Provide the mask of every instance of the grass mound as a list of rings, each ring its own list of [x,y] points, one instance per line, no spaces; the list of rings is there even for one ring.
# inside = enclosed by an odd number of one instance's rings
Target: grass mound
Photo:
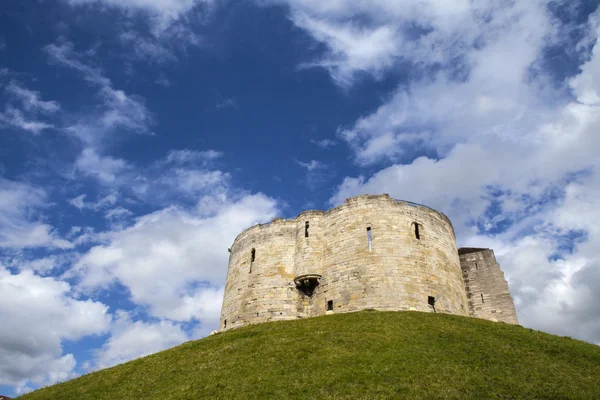
[[[184,344],[168,350],[33,392],[19,398],[25,400],[45,400],[214,399],[424,399],[600,399],[600,347],[568,338],[555,336],[516,326],[448,315],[413,312],[374,312],[363,311],[294,321],[269,323],[238,329]]]

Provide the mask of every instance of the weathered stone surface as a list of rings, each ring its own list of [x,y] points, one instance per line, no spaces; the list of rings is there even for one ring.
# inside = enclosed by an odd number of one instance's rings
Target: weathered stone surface
[[[518,322],[513,300],[503,273],[491,249],[469,248],[460,248],[459,253],[469,305],[470,314],[475,317],[514,324]]]
[[[375,196],[364,195],[348,199],[342,205],[327,211],[305,211],[293,220],[276,219],[268,224],[254,226],[240,233],[231,248],[226,286],[221,316],[220,330],[274,320],[288,320],[341,312],[348,312],[366,309],[389,310],[411,310],[469,315],[515,323],[516,316],[508,288],[498,265],[489,261],[487,275],[464,272],[472,257],[479,257],[480,252],[469,253],[465,261],[459,257],[452,225],[446,216],[427,207],[393,199],[387,195]],[[467,299],[468,290],[479,290],[472,285],[477,281],[483,295],[491,298],[483,313]],[[495,280],[489,287],[479,282],[488,278]],[[429,304],[429,297],[435,297],[434,307]],[[465,286],[463,275],[467,277],[471,286]],[[415,224],[419,227],[417,239]]]

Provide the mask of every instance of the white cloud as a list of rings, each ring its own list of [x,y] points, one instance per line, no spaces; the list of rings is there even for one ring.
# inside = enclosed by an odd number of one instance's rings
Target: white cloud
[[[520,1],[514,2],[492,1],[471,1],[463,0],[451,2],[436,0],[427,0],[416,2],[409,0],[386,0],[366,1],[342,0],[323,2],[312,0],[274,0],[270,3],[282,3],[290,5],[292,21],[326,46],[327,50],[320,59],[311,64],[327,69],[340,85],[353,84],[357,74],[369,74],[377,78],[393,68],[405,63],[411,68],[422,70],[434,65],[448,65],[458,60],[474,47],[497,39],[505,34],[506,30],[516,23],[528,28],[526,34],[547,30],[546,5],[544,1]],[[529,37],[521,34],[520,41],[528,41]]]
[[[69,204],[70,204],[79,209],[83,209],[87,206],[84,200],[86,196],[85,194],[82,194],[70,200],[69,199]]]
[[[107,211],[105,214],[105,218],[114,220],[118,220],[126,218],[132,216],[133,214],[131,211],[122,207],[117,207]]]
[[[0,112],[0,128],[7,125],[37,134],[46,129],[54,128],[53,124],[40,120],[41,114],[52,114],[58,111],[60,107],[58,103],[54,101],[41,101],[39,92],[33,91],[13,80],[3,88],[9,98],[3,112]]]
[[[217,195],[206,197],[199,203],[207,209],[190,212],[171,207],[139,218],[133,226],[112,233],[108,244],[94,247],[84,255],[71,272],[80,279],[79,287],[83,290],[92,290],[108,287],[114,281],[118,281],[130,290],[132,302],[148,307],[151,316],[179,321],[199,320],[204,324],[216,324],[219,314],[228,257],[227,249],[241,230],[253,224],[271,220],[278,212],[275,201],[263,195],[246,195],[235,202]]]
[[[127,312],[120,310],[115,313],[115,320],[111,330],[111,335],[107,341],[96,353],[94,357],[94,369],[98,369],[105,368],[166,349],[182,343],[189,340],[188,336],[184,333],[179,325],[168,321],[151,322],[137,321],[133,321]]]
[[[569,81],[569,84],[573,91],[579,102],[589,105],[596,105],[600,104],[600,47],[596,44],[593,48],[590,58],[585,64],[581,66],[581,73]],[[597,40],[600,36],[600,11],[597,11],[590,19],[590,23],[592,31],[590,40]]]
[[[296,160],[295,161],[296,163],[304,168],[308,171],[310,172],[323,167],[322,163],[316,160],[312,160],[309,162],[304,162]]]
[[[0,314],[2,318],[3,327],[0,331],[0,385],[13,385],[25,391],[26,384],[45,385],[74,377],[75,359],[72,354],[64,354],[60,345],[66,340],[75,341],[85,336],[104,333],[109,329],[111,319],[107,313],[108,308],[100,302],[77,300],[72,297],[70,286],[65,282],[52,278],[42,278],[27,270],[14,275],[0,265]]]
[[[86,63],[83,55],[75,51],[71,42],[63,42],[59,44],[50,44],[44,48],[52,63],[73,69],[79,72],[87,82],[98,88],[97,96],[103,102],[98,111],[80,116],[79,120],[65,129],[89,145],[98,145],[107,134],[113,133],[117,128],[140,134],[152,134],[150,128],[154,123],[154,117],[140,97],[127,94],[122,90],[114,88],[112,81],[104,75],[100,68],[93,66],[90,62]]]
[[[116,181],[120,174],[129,169],[128,165],[124,160],[115,158],[108,156],[100,156],[91,148],[85,148],[76,161],[75,164],[76,169],[85,175],[89,175],[97,178],[100,182],[110,184]]]
[[[55,272],[57,269],[70,266],[73,262],[77,260],[79,255],[75,252],[60,252],[60,253],[48,255],[43,257],[33,257],[19,253],[14,254],[16,255],[4,257],[4,259],[0,260],[0,265],[4,264],[5,267],[21,271],[26,270],[32,271],[41,276],[47,276]]]
[[[317,145],[319,147],[325,149],[332,147],[336,145],[336,143],[334,140],[328,139],[324,139],[320,140],[311,140],[311,143],[313,143]]]
[[[46,207],[47,195],[43,190],[24,183],[20,183],[0,178],[0,247],[16,249],[38,247],[52,247],[65,249],[73,247],[72,243],[59,237],[51,226],[35,219],[40,217],[39,210]]]
[[[395,42],[395,30],[388,26],[382,26],[371,29],[357,27],[350,24],[339,24],[335,22],[318,20],[297,12],[293,19],[298,26],[308,31],[319,41],[326,43],[329,47],[330,53],[327,58],[313,63],[306,63],[305,66],[321,66],[330,70],[335,78],[343,84],[351,83],[354,72],[360,71],[369,72],[379,78],[382,72],[392,66],[400,55],[400,49]]]
[[[7,124],[38,135],[41,131],[47,129],[55,127],[51,124],[36,120],[28,119],[25,117],[21,111],[13,107],[7,106],[4,112],[0,113],[0,127],[2,127],[2,124]]]
[[[223,153],[210,149],[212,150],[199,151],[187,149],[181,150],[172,150],[167,154],[166,159],[166,163],[187,164],[199,164],[204,165],[211,161],[221,157]]]
[[[596,100],[600,79],[600,46],[597,42],[579,74],[566,82],[577,101],[564,94],[563,88],[552,86],[542,69],[531,75],[532,68],[538,68],[543,49],[555,35],[553,23],[544,12],[534,13],[537,3],[514,2],[514,11],[502,10],[499,15],[514,15],[515,9],[524,12],[516,19],[500,19],[507,22],[500,35],[484,32],[485,41],[464,51],[469,71],[461,80],[446,75],[450,67],[443,68],[432,80],[422,79],[410,85],[409,90],[401,88],[375,112],[357,120],[353,126],[342,130],[341,135],[355,152],[357,162],[363,165],[392,160],[395,164],[380,169],[369,176],[346,177],[330,201],[335,205],[350,196],[362,193],[388,193],[394,197],[426,204],[447,213],[453,222],[460,245],[494,248],[511,286],[522,324],[555,333],[572,336],[600,343],[600,320],[590,309],[589,304],[597,300],[596,291],[600,278],[596,272],[600,255],[600,232],[590,223],[600,211],[599,190],[600,142],[596,133],[600,120],[600,103]],[[595,16],[590,19],[591,26],[586,41],[593,43],[598,34],[598,22]],[[563,247],[573,241],[577,230],[586,235],[569,251]],[[417,156],[424,151],[412,151],[415,144],[438,156]],[[493,204],[499,211],[486,214]],[[404,136],[404,140],[397,143],[393,139]],[[427,127],[428,135],[422,135],[423,127]]]
[[[18,83],[12,80],[6,88],[7,92],[13,95],[21,101],[25,109],[30,110],[38,110],[50,113],[58,111],[60,107],[58,103],[54,101],[41,101],[39,92],[36,92],[23,87]]]
[[[210,171],[190,169],[174,169],[175,174],[174,178],[176,186],[183,192],[192,194],[201,192],[220,185],[229,178],[229,174],[217,170],[215,171]],[[171,180],[171,177],[167,177],[166,180]]]
[[[70,202],[68,203],[80,210],[89,209],[96,211],[109,208],[115,205],[118,199],[117,194],[111,193],[102,198],[95,202],[85,202],[86,194],[80,195],[68,201]],[[84,172],[87,174],[92,174],[88,169]],[[106,173],[106,169],[103,169],[103,174]],[[108,182],[114,181],[114,178]],[[97,173],[94,174],[98,175]]]

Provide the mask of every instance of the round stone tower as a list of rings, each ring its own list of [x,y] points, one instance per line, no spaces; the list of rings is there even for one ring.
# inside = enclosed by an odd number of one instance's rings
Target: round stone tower
[[[445,215],[427,207],[408,202],[395,200],[386,195],[372,196],[364,195],[348,199],[341,205],[327,211],[305,211],[293,220],[276,219],[269,224],[254,226],[237,235],[231,250],[220,325],[220,330],[272,320],[288,320],[341,312],[348,312],[366,309],[389,310],[411,310],[470,315],[453,228]]]

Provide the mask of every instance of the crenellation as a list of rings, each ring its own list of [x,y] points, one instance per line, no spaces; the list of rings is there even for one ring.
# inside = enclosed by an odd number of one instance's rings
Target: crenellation
[[[304,211],[292,220],[274,219],[271,223],[253,226],[239,234],[232,245],[221,319],[221,329],[230,329],[245,325],[273,320],[286,320],[367,309],[390,310],[410,310],[468,315],[516,323],[516,315],[504,276],[493,256],[478,249],[457,249],[453,227],[446,216],[428,207],[405,201],[395,200],[387,195],[362,195],[349,198],[339,206],[326,211],[314,210]],[[480,272],[479,267],[485,265],[487,273]],[[250,256],[255,248],[255,260]],[[481,294],[484,301],[476,301]],[[334,310],[326,310],[329,303]],[[430,297],[436,300],[430,305]]]

